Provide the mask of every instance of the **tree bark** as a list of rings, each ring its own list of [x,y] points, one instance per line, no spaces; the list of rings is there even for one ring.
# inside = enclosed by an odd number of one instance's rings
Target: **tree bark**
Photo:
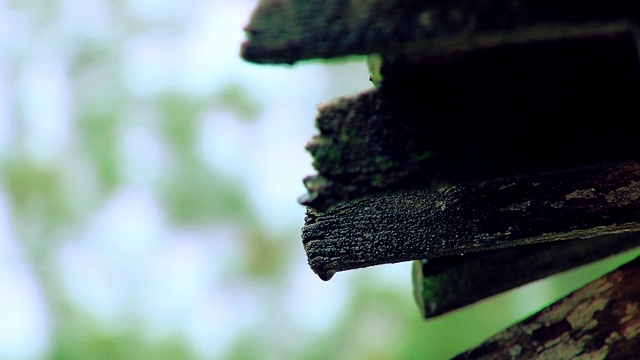
[[[640,257],[589,284],[525,320],[488,339],[477,347],[455,357],[454,360],[472,359],[476,360],[485,359],[497,360],[506,359],[615,359],[625,360],[638,358],[640,346]]]

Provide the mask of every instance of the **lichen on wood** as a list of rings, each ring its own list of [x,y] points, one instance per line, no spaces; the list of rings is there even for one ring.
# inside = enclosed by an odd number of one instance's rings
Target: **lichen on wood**
[[[336,203],[406,186],[406,182],[412,173],[417,173],[433,155],[427,146],[427,142],[419,141],[421,134],[415,134],[416,128],[402,118],[396,117],[389,103],[376,92],[366,92],[355,98],[340,98],[333,102],[320,107],[316,123],[320,133],[312,138],[305,147],[313,157],[313,166],[319,170],[319,174],[305,178],[304,182],[308,192],[307,196],[301,199],[301,203],[323,211]]]
[[[468,360],[553,359],[616,359],[625,360],[638,358],[640,346],[640,257],[594,281],[519,323],[491,337],[478,346],[454,357],[453,360]]]

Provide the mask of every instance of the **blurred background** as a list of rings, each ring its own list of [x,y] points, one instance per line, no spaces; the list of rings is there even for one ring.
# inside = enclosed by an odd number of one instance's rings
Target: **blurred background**
[[[518,289],[431,321],[423,321],[412,297],[410,262],[338,273],[330,282],[322,282],[308,267],[300,238],[305,209],[295,201],[305,192],[301,178],[314,172],[304,145],[315,134],[314,121],[318,104],[372,87],[363,57],[329,62],[312,61],[290,66],[260,66],[244,62],[239,55],[244,28],[257,1],[253,0],[0,0],[0,360],[58,359],[447,359],[637,255],[626,255]]]

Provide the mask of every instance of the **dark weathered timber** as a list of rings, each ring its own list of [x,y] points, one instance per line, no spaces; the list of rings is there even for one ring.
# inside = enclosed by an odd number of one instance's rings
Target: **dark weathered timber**
[[[378,193],[517,176],[612,162],[640,159],[640,141],[631,126],[639,120],[640,72],[636,46],[627,36],[586,40],[576,40],[559,43],[497,48],[478,52],[443,63],[433,64],[397,58],[384,60],[382,70],[385,77],[380,87],[353,97],[344,97],[320,106],[316,122],[319,132],[306,146],[312,155],[317,173],[304,180],[308,193],[300,202],[321,212],[338,203]]]
[[[637,359],[640,353],[640,260],[638,258],[578,290],[525,320],[488,339],[479,346],[453,358],[457,360],[471,359],[476,360],[486,359],[497,360],[524,359],[603,359],[622,360]]]
[[[640,162],[622,165],[567,171],[518,179],[501,180],[373,196],[338,205],[325,212],[317,212],[308,208],[302,232],[303,242],[310,266],[321,278],[328,280],[335,272],[376,265],[482,251],[534,243],[581,238],[591,238],[608,234],[640,231]]]
[[[605,235],[587,239],[578,239],[526,245],[503,249],[415,261],[413,271],[413,285],[416,302],[424,318],[432,318],[474,303],[484,299],[534,281],[632,249],[640,246],[640,232]]]
[[[505,1],[501,0],[461,0],[457,1],[441,0],[428,1],[418,0],[260,0],[245,29],[249,39],[242,45],[241,56],[246,60],[258,63],[294,63],[300,60],[318,58],[331,58],[356,54],[418,54],[429,57],[447,55],[507,44],[517,44],[573,38],[585,38],[637,32],[635,24],[640,17],[640,3],[632,0],[589,1],[573,0],[552,1],[528,0]]]

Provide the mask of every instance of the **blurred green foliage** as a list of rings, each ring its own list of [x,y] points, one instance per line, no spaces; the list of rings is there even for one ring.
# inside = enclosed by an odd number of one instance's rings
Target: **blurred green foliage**
[[[119,140],[119,128],[123,125],[117,113],[103,113],[101,114],[88,114],[77,122],[78,139],[81,144],[78,145],[84,156],[86,156],[93,169],[96,173],[96,178],[99,183],[101,192],[106,193],[114,190],[123,180],[120,171],[120,161],[118,152],[114,150],[118,148]]]
[[[58,335],[47,359],[52,360],[87,359],[100,360],[125,359],[156,359],[160,360],[193,359],[197,356],[191,351],[187,342],[177,336],[160,340],[154,340],[146,339],[144,335],[144,329],[135,327],[131,322],[122,325],[116,329],[107,329],[101,324],[91,320],[90,316],[71,313],[64,320],[73,322],[63,327],[66,332]]]
[[[214,106],[220,108],[227,108],[233,111],[239,120],[252,121],[256,119],[263,110],[263,105],[257,99],[253,99],[244,86],[237,83],[228,83],[214,96]]]

